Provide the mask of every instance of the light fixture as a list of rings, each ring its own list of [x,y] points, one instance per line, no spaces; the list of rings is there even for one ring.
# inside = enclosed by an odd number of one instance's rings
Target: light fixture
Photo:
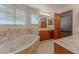
[[[44,13],[40,13],[40,15],[51,16],[51,15]]]

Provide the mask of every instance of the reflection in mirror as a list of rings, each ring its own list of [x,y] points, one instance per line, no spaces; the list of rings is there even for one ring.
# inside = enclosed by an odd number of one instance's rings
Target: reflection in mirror
[[[48,19],[48,26],[53,25],[53,23],[52,19]]]

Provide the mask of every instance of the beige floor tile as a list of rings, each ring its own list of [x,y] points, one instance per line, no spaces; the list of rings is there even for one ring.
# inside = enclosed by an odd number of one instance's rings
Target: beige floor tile
[[[54,46],[53,41],[53,39],[48,40],[42,41],[40,43],[40,46],[36,53],[37,54],[52,54],[54,49],[53,46]]]

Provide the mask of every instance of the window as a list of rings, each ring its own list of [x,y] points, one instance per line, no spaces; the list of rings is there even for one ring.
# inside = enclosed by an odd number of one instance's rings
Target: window
[[[16,22],[15,20],[16,24],[17,25],[25,25],[25,16],[24,12],[18,9],[16,9]]]
[[[15,8],[10,8],[9,6],[5,5],[0,5],[0,24],[5,25],[5,24],[10,25],[25,25],[25,15],[23,11],[19,9]]]
[[[13,19],[14,19],[13,15],[14,11],[13,9],[6,7],[8,6],[0,5],[0,24],[14,24]]]
[[[39,18],[37,15],[32,15],[31,18],[31,24],[38,24]]]

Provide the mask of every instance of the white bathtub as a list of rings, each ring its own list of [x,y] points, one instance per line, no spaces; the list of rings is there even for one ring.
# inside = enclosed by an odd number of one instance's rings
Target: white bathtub
[[[39,46],[39,36],[37,35],[30,34],[28,35],[23,35],[19,37],[14,38],[10,38],[12,39],[8,41],[3,44],[0,45],[0,54],[9,54],[20,53],[18,54],[27,53],[25,54],[30,53],[34,53],[36,51]]]

